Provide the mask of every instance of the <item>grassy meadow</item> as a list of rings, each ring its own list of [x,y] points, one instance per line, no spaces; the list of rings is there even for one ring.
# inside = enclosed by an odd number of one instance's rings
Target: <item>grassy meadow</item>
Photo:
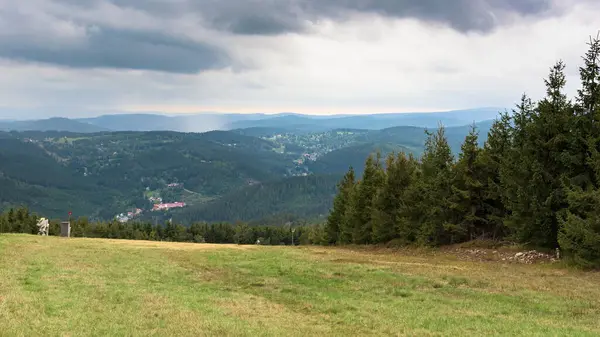
[[[244,246],[46,237],[23,235],[0,235],[0,336],[282,336],[396,336],[483,336],[498,335],[543,336],[600,336],[600,274],[570,270],[557,265],[526,265],[495,262],[464,261],[441,251],[407,251],[395,252],[370,249]]]

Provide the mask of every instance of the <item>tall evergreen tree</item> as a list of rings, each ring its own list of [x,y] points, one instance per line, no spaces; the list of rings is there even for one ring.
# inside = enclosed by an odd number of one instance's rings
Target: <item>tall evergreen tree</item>
[[[502,185],[500,174],[502,168],[506,163],[508,154],[512,146],[511,119],[507,112],[500,114],[499,118],[495,120],[488,134],[488,138],[485,143],[480,156],[480,166],[482,173],[484,212],[485,212],[486,224],[485,232],[489,233],[489,237],[494,240],[504,237],[507,233],[504,221],[508,211],[504,204],[504,189]]]
[[[338,185],[338,193],[335,198],[333,204],[333,208],[328,217],[325,229],[326,240],[328,244],[343,243],[349,243],[349,231],[346,214],[350,205],[352,192],[355,184],[355,175],[354,170],[351,166],[348,171],[344,176],[342,180]]]
[[[402,222],[402,212],[405,206],[405,196],[414,176],[415,163],[411,156],[408,158],[403,152],[395,156],[391,153],[386,160],[386,175],[383,187],[379,191],[373,210],[372,220],[373,224],[373,242],[378,243],[387,242],[398,237],[398,232],[397,228],[398,224]]]
[[[520,242],[522,237],[520,229],[523,223],[527,223],[533,217],[531,207],[532,202],[530,193],[527,191],[529,182],[532,180],[533,173],[532,168],[532,154],[533,152],[531,144],[528,140],[529,129],[533,121],[533,115],[536,113],[534,104],[530,98],[524,94],[521,98],[520,102],[513,111],[512,124],[509,131],[511,139],[511,147],[508,149],[500,166],[500,180],[503,191],[503,201],[507,211],[504,222],[509,229],[511,234],[515,240]]]
[[[353,243],[362,244],[366,244],[371,243],[372,233],[372,221],[373,207],[376,196],[384,181],[385,173],[381,164],[380,154],[378,152],[375,158],[372,155],[367,158],[363,175],[360,184],[356,185],[350,226],[353,228],[352,237]]]
[[[570,209],[562,220],[558,239],[561,249],[577,264],[584,267],[596,268],[600,268],[600,189],[594,188],[588,188],[584,189],[578,186],[574,186],[567,190],[567,198]],[[600,179],[600,154],[595,150],[591,157],[596,167],[596,179]]]
[[[600,267],[600,131],[600,40],[598,36],[590,40],[588,51],[584,57],[584,66],[580,68],[580,74],[582,86],[578,93],[575,109],[575,122],[573,123],[572,150],[570,158],[571,170],[575,173],[566,188],[567,198],[569,209],[561,223],[558,240],[561,247],[577,264],[587,267]]]
[[[423,177],[422,166],[420,162],[411,155],[409,155],[406,163],[409,183],[405,191],[404,191],[399,213],[400,213],[396,223],[396,229],[398,241],[404,244],[411,244],[416,242],[420,231],[420,227],[424,220],[427,214],[424,210],[427,206],[426,190]]]
[[[521,242],[525,242],[538,246],[553,248],[557,246],[558,225],[559,215],[567,206],[562,181],[570,176],[568,159],[570,146],[570,124],[572,126],[573,110],[563,91],[566,82],[563,62],[559,62],[550,69],[549,77],[545,80],[547,96],[539,102],[532,114],[526,101],[522,100],[521,112],[515,115],[515,126],[514,141],[516,146],[512,160],[510,173],[505,177],[508,184],[508,206],[512,213],[509,223],[517,239]],[[521,121],[525,118],[526,122]]]
[[[452,242],[450,237],[446,232],[444,228],[450,219],[450,206],[448,200],[451,194],[451,172],[454,159],[447,141],[444,127],[440,125],[439,129],[434,133],[430,133],[426,142],[425,151],[422,159],[423,183],[420,185],[423,196],[423,202],[418,205],[420,209],[422,222],[419,229],[418,240],[421,244],[430,245],[438,245]]]
[[[481,164],[480,155],[481,151],[478,145],[478,133],[474,124],[461,147],[461,152],[458,161],[454,167],[452,187],[452,195],[450,199],[450,205],[452,209],[452,217],[451,222],[447,224],[446,229],[452,236],[451,241],[455,242],[459,241],[470,240],[486,234],[487,224],[487,220],[485,216],[484,199],[484,193],[483,172]]]
[[[569,140],[571,135],[570,128],[572,124],[573,112],[572,105],[563,92],[566,81],[564,73],[564,62],[558,62],[551,70],[549,77],[545,82],[547,89],[547,96],[538,103],[538,112],[534,117],[529,137],[533,144],[534,175],[529,187],[529,192],[533,194],[534,215],[533,222],[522,227],[526,240],[540,246],[554,248],[558,246],[558,237],[559,217],[566,207],[566,197],[562,183],[564,178],[571,178],[570,164],[564,159],[569,156],[570,144]]]

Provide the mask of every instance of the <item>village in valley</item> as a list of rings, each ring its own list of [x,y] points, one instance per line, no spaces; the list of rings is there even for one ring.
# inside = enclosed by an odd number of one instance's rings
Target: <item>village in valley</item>
[[[294,166],[288,169],[288,176],[306,176],[311,174],[308,164],[311,162],[315,162],[321,157],[330,152],[355,144],[366,132],[365,130],[350,130],[341,129],[322,132],[307,133],[299,132],[285,132],[261,136],[261,139],[266,140],[278,145],[276,152],[297,155],[293,161]]]
[[[150,191],[150,187],[147,187],[144,196],[152,205],[152,209],[144,210],[140,208],[136,208],[130,211],[118,214],[114,218],[121,223],[125,223],[136,218],[140,217],[143,213],[148,211],[150,212],[167,211],[171,209],[178,208],[182,208],[187,206],[186,202],[180,201],[168,202],[164,202],[159,190],[155,191]],[[170,183],[166,185],[166,190],[171,190],[183,189],[183,184],[179,183]]]

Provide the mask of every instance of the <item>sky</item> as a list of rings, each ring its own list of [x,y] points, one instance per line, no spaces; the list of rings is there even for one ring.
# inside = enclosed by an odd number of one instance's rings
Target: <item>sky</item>
[[[589,38],[600,30],[600,1],[588,0],[160,0],[0,0],[0,119],[44,118],[54,116],[79,117],[128,112],[192,113],[198,112],[344,114],[439,111],[479,107],[512,107],[524,91],[536,99],[544,95],[543,79],[556,61],[563,60],[567,63],[567,92],[573,96],[579,84],[578,69]]]

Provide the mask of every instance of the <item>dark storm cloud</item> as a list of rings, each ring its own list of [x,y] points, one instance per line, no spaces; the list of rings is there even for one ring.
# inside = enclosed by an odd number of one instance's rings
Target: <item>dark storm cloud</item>
[[[380,14],[384,16],[400,18],[412,18],[428,22],[446,24],[455,29],[462,32],[473,31],[487,32],[504,23],[504,17],[508,14],[514,14],[522,16],[539,15],[544,13],[551,8],[551,0],[424,0],[364,0],[320,1],[316,0],[315,4],[320,11],[332,14],[342,12],[346,10],[352,12]]]
[[[142,1],[129,3],[128,1],[112,2],[105,0],[31,0],[21,3],[10,0],[0,0],[0,58],[29,62],[36,62],[74,68],[102,68],[152,70],[176,73],[198,73],[206,70],[222,68],[231,65],[230,58],[224,50],[206,41],[186,37],[188,32],[172,32],[168,22],[161,21],[161,12],[174,18],[180,13],[181,8],[175,5],[169,13],[165,2]],[[145,5],[143,12],[155,14],[143,18],[146,22],[140,25],[135,22],[136,16],[131,17],[132,21],[116,25],[111,16],[118,12],[126,21],[132,14],[127,9],[137,10],[140,5]]]
[[[0,0],[0,27],[4,32],[0,36],[0,57],[24,61],[40,62],[75,68],[98,68],[141,69],[180,73],[195,73],[231,65],[231,61],[226,52],[203,38],[189,39],[169,32],[169,22],[184,22],[186,27],[233,33],[239,35],[275,35],[292,32],[304,33],[311,24],[324,19],[343,21],[357,15],[372,14],[392,18],[411,18],[430,23],[446,25],[460,32],[488,32],[505,23],[505,19],[512,16],[534,16],[543,15],[552,9],[550,0],[267,0],[30,0],[23,2],[12,0]],[[124,28],[111,22],[111,10],[126,13],[142,13],[154,23]],[[64,28],[71,25],[74,31]]]
[[[111,0],[116,4],[146,10],[153,13],[161,13],[194,12],[212,24],[214,28],[226,30],[238,34],[268,35],[292,32],[302,32],[310,22],[317,22],[322,19],[344,20],[352,15],[361,14],[374,14],[392,18],[411,18],[432,23],[444,24],[462,32],[474,31],[487,32],[504,23],[506,18],[514,14],[521,16],[532,16],[543,15],[552,9],[552,0],[196,0],[178,1],[170,8],[165,1],[119,0]]]
[[[533,16],[544,15],[552,9],[553,0],[180,0],[176,1],[160,0],[57,0],[61,2],[75,4],[79,6],[89,6],[108,1],[117,6],[145,11],[153,15],[172,16],[193,13],[210,23],[213,28],[238,34],[269,35],[291,32],[303,32],[310,22],[317,22],[322,19],[344,20],[352,15],[361,14],[373,14],[393,18],[411,18],[432,23],[444,24],[462,32],[474,31],[487,32],[504,23],[506,18],[513,14],[520,16]]]
[[[222,67],[227,65],[227,55],[214,47],[201,43],[183,40],[155,32],[145,32],[100,28],[89,33],[82,43],[70,44],[59,48],[40,43],[29,43],[17,40],[3,41],[0,51],[0,57],[18,60],[46,63],[75,68],[106,68],[152,70],[180,73],[195,73],[200,71]]]

